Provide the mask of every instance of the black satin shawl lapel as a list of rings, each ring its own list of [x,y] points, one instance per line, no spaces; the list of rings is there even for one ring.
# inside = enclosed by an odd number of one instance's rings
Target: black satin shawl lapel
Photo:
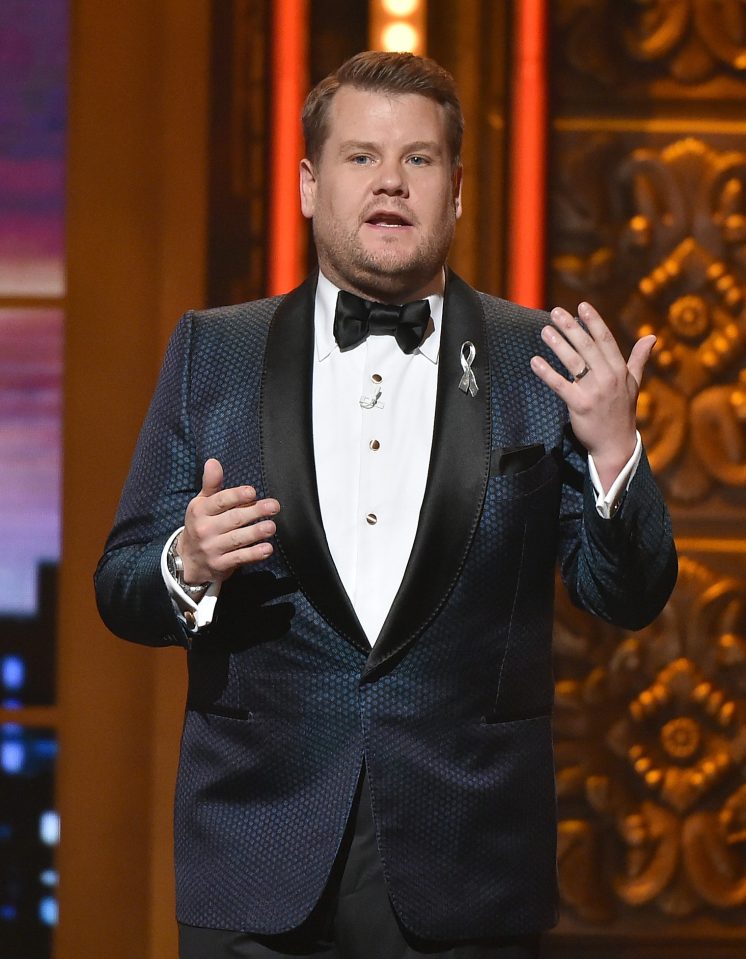
[[[364,676],[371,680],[382,665],[411,643],[444,604],[460,572],[481,515],[489,474],[491,441],[490,428],[490,380],[482,305],[476,293],[456,275],[448,272],[441,337],[435,420],[429,471],[419,524],[411,555],[398,593],[366,665]],[[475,345],[476,355],[472,368],[480,390],[474,398],[457,388],[462,374],[461,345],[469,340]]]
[[[333,627],[366,654],[370,647],[342,584],[329,550],[322,523],[317,488],[313,448],[312,415],[312,384],[314,349],[314,314],[315,276],[284,298],[271,321],[267,344],[261,394],[261,448],[264,489],[279,501],[281,510],[277,518],[276,542],[284,558],[310,602]]]

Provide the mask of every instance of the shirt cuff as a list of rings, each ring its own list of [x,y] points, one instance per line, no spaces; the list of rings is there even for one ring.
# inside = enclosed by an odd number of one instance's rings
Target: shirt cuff
[[[168,569],[167,556],[172,543],[183,530],[183,525],[169,537],[162,552],[160,565],[162,577],[167,588],[177,615],[183,622],[188,632],[195,633],[207,626],[212,622],[221,584],[217,582],[212,582],[198,602],[194,601],[179,585]]]
[[[594,490],[596,510],[602,518],[609,519],[615,515],[621,503],[622,498],[629,486],[635,474],[642,455],[642,441],[638,430],[636,436],[636,445],[632,455],[619,474],[607,493],[604,493],[593,458],[589,453],[588,460],[589,477]]]

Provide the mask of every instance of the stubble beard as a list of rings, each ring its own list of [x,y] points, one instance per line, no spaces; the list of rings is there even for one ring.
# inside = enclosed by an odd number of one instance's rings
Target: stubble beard
[[[320,267],[326,276],[339,287],[367,298],[385,302],[402,303],[413,298],[439,278],[446,261],[455,230],[455,217],[443,220],[439,228],[428,235],[416,250],[400,250],[395,243],[373,251],[363,245],[357,231],[328,231],[322,239],[314,221],[314,235]]]

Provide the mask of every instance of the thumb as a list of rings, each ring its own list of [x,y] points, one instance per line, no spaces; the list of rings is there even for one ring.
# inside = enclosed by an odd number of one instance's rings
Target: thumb
[[[200,495],[206,497],[213,495],[221,490],[223,486],[223,470],[222,466],[216,458],[211,458],[206,461],[204,465]]]
[[[635,343],[630,355],[627,366],[639,387],[641,383],[645,366],[649,358],[656,341],[656,337],[652,334],[641,338]]]

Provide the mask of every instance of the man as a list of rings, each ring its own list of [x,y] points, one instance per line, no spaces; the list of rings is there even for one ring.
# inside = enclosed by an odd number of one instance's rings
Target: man
[[[444,267],[461,207],[461,112],[452,78],[433,62],[404,54],[366,53],[351,59],[310,93],[303,112],[307,154],[301,165],[301,209],[312,220],[320,272],[287,296],[185,316],[174,334],[97,577],[100,611],[113,632],[140,643],[187,646],[190,680],[176,801],[177,897],[183,959],[237,956],[416,957],[527,959],[538,955],[538,935],[556,920],[555,807],[550,724],[553,688],[550,656],[554,562],[577,604],[623,627],[640,628],[657,615],[674,587],[676,561],[667,514],[635,433],[635,403],[652,336],[637,342],[627,364],[596,310],[581,303],[580,322],[561,309],[548,315],[477,293]]]

